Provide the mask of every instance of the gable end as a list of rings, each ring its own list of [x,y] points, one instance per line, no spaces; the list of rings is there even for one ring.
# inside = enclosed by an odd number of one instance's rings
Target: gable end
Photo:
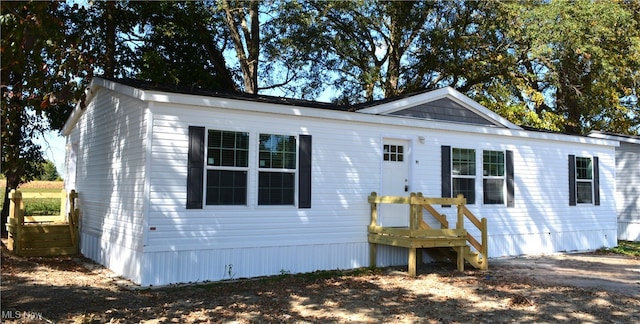
[[[437,100],[432,101],[417,105],[409,108],[391,112],[390,115],[428,119],[455,122],[481,125],[486,126],[497,126],[496,123],[489,120],[463,106],[449,98],[442,98]]]

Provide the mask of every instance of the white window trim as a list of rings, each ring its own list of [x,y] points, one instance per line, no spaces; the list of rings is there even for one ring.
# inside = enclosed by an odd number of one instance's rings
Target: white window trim
[[[506,173],[507,175],[506,164],[506,150],[482,149],[482,155],[480,158],[482,167],[480,171],[482,175],[481,177],[482,205],[491,206],[506,206],[507,202]],[[503,156],[502,164],[503,162],[503,176],[484,176],[484,151],[499,152],[503,153],[502,158]],[[484,179],[499,179],[503,180],[502,190],[502,194],[503,202],[500,204],[489,204],[484,202],[484,196],[485,190],[484,183]]]
[[[251,143],[255,143],[254,153],[254,162],[255,167],[251,172],[255,178],[253,190],[252,200],[251,202],[253,207],[269,209],[277,209],[288,208],[297,209],[299,204],[298,200],[299,184],[298,178],[299,168],[300,140],[299,135],[288,132],[270,131],[256,131],[254,135],[256,140],[249,142]],[[295,169],[277,168],[262,168],[259,166],[260,162],[260,134],[270,135],[293,136],[296,141],[295,154],[296,152],[295,165]],[[294,173],[294,180],[293,205],[261,205],[258,203],[259,187],[259,174],[261,171],[266,172],[273,172]],[[252,150],[250,145],[250,154]]]
[[[575,189],[574,187],[575,194],[575,199],[576,205],[595,205],[594,198],[594,173],[593,167],[594,161],[593,157],[579,156],[574,156],[575,168]],[[578,171],[578,159],[589,159],[591,162],[591,179],[580,179]],[[590,193],[591,201],[589,202],[580,202],[579,200],[578,183],[589,183],[590,187],[591,195]]]
[[[205,160],[204,162],[205,168],[203,183],[203,208],[245,208],[251,205],[250,195],[251,193],[251,157],[252,151],[251,146],[253,134],[251,132],[234,129],[225,129],[221,128],[205,127],[205,135],[204,148],[205,152],[204,156]],[[248,160],[247,167],[214,166],[208,164],[209,154],[209,132],[210,130],[226,132],[248,133],[249,137],[248,154]],[[212,205],[207,204],[207,189],[208,171],[211,170],[236,171],[247,171],[246,194],[246,203],[243,205],[219,204],[221,205],[210,204]]]
[[[451,197],[457,197],[454,194],[454,187],[453,180],[454,178],[465,179],[473,179],[474,186],[473,190],[475,197],[473,204],[468,202],[466,204],[473,205],[477,204],[478,196],[478,185],[477,183],[478,179],[477,175],[478,171],[478,158],[477,149],[473,148],[457,147],[451,146],[450,171],[451,169]],[[475,175],[456,175],[454,172],[454,156],[453,151],[454,149],[473,150],[475,157],[473,161],[475,170]],[[464,197],[467,199],[469,197]]]

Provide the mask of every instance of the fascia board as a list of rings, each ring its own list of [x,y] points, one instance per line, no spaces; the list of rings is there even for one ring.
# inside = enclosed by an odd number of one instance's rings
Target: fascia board
[[[90,83],[85,91],[84,99],[81,99],[76,105],[65,122],[65,123],[62,129],[62,134],[67,137],[71,132],[75,126],[77,122],[83,114],[87,104],[91,101],[95,94],[102,85],[99,84],[101,79],[94,78]]]
[[[590,132],[588,135],[589,137],[596,138],[611,140],[635,144],[640,144],[640,139],[631,138],[622,136],[618,136],[610,134],[605,134],[598,132]]]
[[[145,93],[146,91],[112,81],[97,77],[92,79],[89,85],[85,91],[85,99],[77,104],[65,123],[62,130],[62,134],[66,136],[69,135],[84,112],[83,103],[86,108],[100,88],[108,89],[117,93],[145,101]]]
[[[491,120],[498,126],[503,126],[510,129],[522,130],[522,128],[510,122],[506,119],[487,108],[481,105],[460,92],[450,87],[446,87],[424,93],[371,107],[359,110],[356,112],[370,114],[387,114],[414,106],[444,98],[448,98],[453,100],[459,104],[474,112]]]

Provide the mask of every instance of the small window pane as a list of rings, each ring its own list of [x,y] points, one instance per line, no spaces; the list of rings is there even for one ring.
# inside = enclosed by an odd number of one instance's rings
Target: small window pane
[[[484,204],[504,204],[504,179],[483,179],[484,196],[483,199]]]
[[[277,172],[259,172],[258,195],[258,205],[294,205],[295,181],[295,173]]]
[[[590,182],[578,182],[577,181],[576,186],[577,203],[592,203],[592,183]]]
[[[207,170],[207,180],[206,203],[208,205],[246,205],[247,171]]]
[[[246,167],[248,164],[248,150],[237,150],[236,153],[235,157],[236,161],[236,166],[241,166]]]
[[[235,161],[236,163],[235,157],[235,153],[233,149],[222,149],[221,152],[222,157],[221,160],[221,165],[224,166],[235,166]]]
[[[387,161],[400,162],[404,161],[403,153],[405,148],[401,145],[386,145],[386,143],[383,147],[383,161]]]
[[[577,179],[590,180],[592,179],[592,158],[576,157],[576,177]]]
[[[238,132],[214,130],[208,130],[207,165],[212,166],[248,167],[248,160],[246,157],[248,153],[249,134],[244,132]]]
[[[483,176],[497,176],[501,177],[504,176],[504,152],[500,151],[483,151]]]
[[[453,197],[455,197],[459,194],[463,194],[467,200],[467,204],[475,204],[475,179],[463,178],[452,178],[453,192]]]
[[[259,154],[259,168],[296,169],[296,137],[292,136],[265,134],[260,134],[259,139],[260,143]]]
[[[452,153],[452,173],[455,175],[466,175],[475,176],[476,172],[475,167],[475,150],[471,149],[463,149],[453,148]]]

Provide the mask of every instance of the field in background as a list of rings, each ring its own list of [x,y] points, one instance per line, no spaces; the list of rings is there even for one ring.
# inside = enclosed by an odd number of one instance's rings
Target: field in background
[[[25,214],[30,215],[52,215],[59,214],[60,210],[60,199],[29,199],[25,201]],[[23,192],[46,193],[60,193],[64,185],[64,181],[33,181],[22,185],[18,188]],[[4,203],[4,193],[6,182],[4,179],[0,181],[0,204]]]

